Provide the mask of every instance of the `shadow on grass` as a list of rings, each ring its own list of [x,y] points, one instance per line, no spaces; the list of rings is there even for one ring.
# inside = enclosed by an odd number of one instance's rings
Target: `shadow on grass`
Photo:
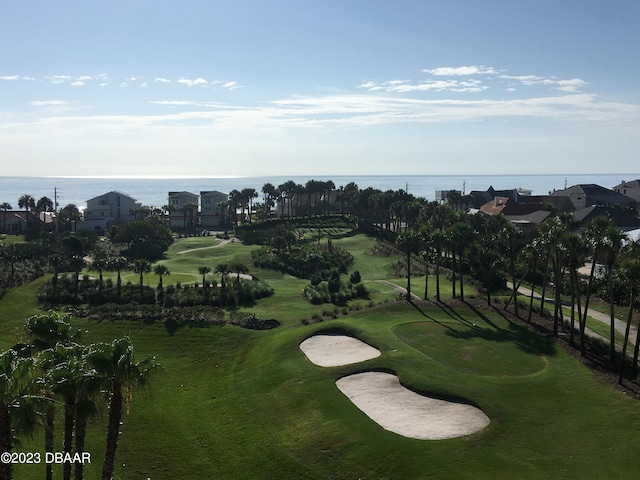
[[[479,338],[487,341],[496,342],[511,342],[524,352],[532,354],[541,354],[551,356],[555,356],[557,352],[555,343],[550,339],[544,337],[538,333],[516,324],[503,315],[501,315],[508,323],[508,328],[504,328],[497,325],[493,322],[481,311],[476,308],[472,305],[466,304],[470,311],[485,322],[488,328],[484,328],[465,318],[461,314],[450,307],[443,305],[440,307],[454,318],[460,319],[461,323],[471,328],[460,330],[449,328],[446,334],[451,337],[461,339],[468,339]]]

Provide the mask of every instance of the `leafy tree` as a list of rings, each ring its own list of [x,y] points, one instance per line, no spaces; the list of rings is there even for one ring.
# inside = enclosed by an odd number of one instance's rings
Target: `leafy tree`
[[[624,365],[626,358],[626,354],[633,314],[636,308],[636,303],[640,290],[640,259],[636,258],[626,258],[621,262],[621,266],[622,275],[628,283],[630,287],[629,309],[628,310],[625,333],[621,355],[619,374],[619,384],[623,385],[623,379]]]
[[[173,242],[173,237],[170,229],[166,227],[163,222],[156,217],[150,217],[146,219],[134,221],[119,225],[112,226],[109,231],[109,238],[114,243],[120,243],[126,245],[126,249],[121,253],[129,259],[134,259],[139,258],[151,261],[157,260],[162,258],[164,253]]]

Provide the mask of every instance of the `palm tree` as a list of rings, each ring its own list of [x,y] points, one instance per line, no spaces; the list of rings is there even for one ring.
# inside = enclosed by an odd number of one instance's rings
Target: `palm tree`
[[[606,233],[613,223],[609,217],[601,216],[593,219],[589,222],[583,234],[584,238],[591,250],[591,267],[587,287],[583,316],[583,322],[586,322],[587,316],[593,281],[595,276],[596,265],[601,253],[604,248]]]
[[[623,375],[627,346],[629,338],[631,324],[640,288],[640,258],[626,258],[621,263],[620,268],[621,266],[622,275],[629,284],[630,288],[629,308],[627,316],[627,320],[620,362],[619,375],[619,384],[623,385]]]
[[[126,257],[122,256],[117,256],[109,259],[107,265],[107,270],[114,272],[117,272],[116,293],[119,298],[121,295],[121,287],[122,283],[121,276],[121,272],[124,270],[128,270],[131,266],[130,262]]]
[[[265,206],[263,214],[263,219],[267,219],[275,203],[275,199],[279,193],[275,186],[270,183],[265,183],[262,188],[262,192],[264,195],[264,204]]]
[[[3,202],[0,206],[0,210],[2,210],[3,214],[3,231],[6,231],[6,213],[7,211],[12,209],[12,206],[7,202]]]
[[[581,355],[585,356],[585,346],[584,342],[585,322],[582,317],[578,275],[578,269],[584,262],[587,255],[587,248],[581,236],[572,232],[567,232],[559,239],[565,254],[564,260],[568,269],[570,282],[571,298],[571,313],[570,344],[573,344],[574,327],[575,317],[575,309],[577,305],[580,336],[580,343]]]
[[[206,275],[211,272],[211,268],[207,266],[202,266],[198,267],[198,272],[201,276],[202,274],[202,285],[204,288],[206,281]]]
[[[153,269],[154,274],[156,274],[159,278],[158,290],[162,290],[163,288],[163,276],[168,275],[170,274],[169,270],[165,265],[161,264],[157,264]]]
[[[58,345],[69,345],[80,338],[80,331],[73,329],[67,321],[70,316],[51,311],[46,314],[37,314],[32,316],[26,321],[25,328],[30,339],[32,348],[37,352],[44,352],[52,350]],[[41,395],[50,401],[45,402],[44,409],[45,452],[53,452],[54,446],[55,413],[53,400],[55,383],[51,381],[43,382]],[[46,463],[46,480],[52,480],[52,463]],[[38,359],[38,363],[47,370],[49,360],[46,355]],[[47,373],[47,379],[52,379]]]
[[[244,188],[241,192],[242,199],[244,200],[243,206],[246,205],[247,207],[249,223],[252,223],[253,199],[258,197],[258,192],[253,188]]]
[[[407,292],[406,297],[408,302],[412,302],[411,291],[411,254],[419,245],[420,239],[417,233],[409,232],[398,237],[397,243],[406,255],[407,273]]]
[[[214,268],[214,273],[220,274],[221,278],[221,286],[224,290],[225,284],[225,279],[226,275],[230,272],[230,268],[228,263],[220,263]]]
[[[623,245],[627,238],[627,234],[612,225],[606,232],[603,242],[603,246],[606,257],[607,288],[609,297],[610,323],[610,361],[614,363],[615,357],[615,330],[614,326],[615,322],[614,307],[614,284],[613,280],[614,274],[614,269]]]
[[[35,411],[31,402],[33,398],[35,376],[34,371],[35,362],[33,358],[21,358],[15,350],[8,350],[0,354],[0,452],[11,452],[13,446],[18,435],[31,432],[35,425]],[[0,462],[0,479],[12,479],[12,466],[10,462]]]
[[[135,273],[139,274],[139,281],[140,293],[141,299],[144,291],[144,287],[143,274],[151,272],[151,264],[148,260],[144,259],[135,259],[132,266]]]
[[[35,200],[32,196],[28,194],[24,194],[19,198],[18,203],[18,204],[20,208],[24,208],[25,210],[30,211],[34,209],[36,205]]]
[[[93,344],[87,358],[88,365],[94,369],[102,387],[107,392],[109,399],[109,406],[105,456],[102,473],[102,480],[112,480],[114,471],[114,465],[123,411],[124,402],[132,388],[145,386],[148,382],[151,373],[159,366],[153,357],[137,362],[134,355],[134,347],[129,337],[117,339],[110,343]]]

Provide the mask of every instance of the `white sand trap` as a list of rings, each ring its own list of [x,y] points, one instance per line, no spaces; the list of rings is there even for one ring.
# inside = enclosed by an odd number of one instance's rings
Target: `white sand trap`
[[[387,430],[409,438],[425,440],[437,440],[464,436],[480,431],[490,423],[489,418],[479,409],[470,405],[444,401],[420,395],[402,386],[397,376],[381,372],[366,372],[341,378],[336,383],[337,387],[361,410],[374,421]]]
[[[318,366],[327,367],[341,366],[364,361],[380,356],[381,352],[375,348],[353,337],[342,335],[328,335],[316,335],[307,339],[300,344],[300,348],[310,361]]]

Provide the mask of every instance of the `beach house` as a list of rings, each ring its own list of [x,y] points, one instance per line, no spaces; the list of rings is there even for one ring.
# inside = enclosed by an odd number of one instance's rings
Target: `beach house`
[[[228,209],[228,195],[218,191],[212,190],[214,191],[200,191],[200,225],[204,228],[210,228],[219,226],[225,223]]]
[[[87,206],[84,211],[83,220],[77,224],[77,228],[101,233],[105,231],[112,225],[129,221],[134,220],[136,211],[141,208],[141,203],[127,194],[116,191],[113,191],[97,196],[86,201]]]
[[[183,191],[177,192],[173,191],[168,193],[169,221],[170,228],[190,230],[194,229],[198,222],[199,196],[190,192]]]
[[[640,179],[637,179],[629,182],[623,181],[619,184],[612,188],[616,192],[627,196],[631,198],[637,202],[640,202]]]

